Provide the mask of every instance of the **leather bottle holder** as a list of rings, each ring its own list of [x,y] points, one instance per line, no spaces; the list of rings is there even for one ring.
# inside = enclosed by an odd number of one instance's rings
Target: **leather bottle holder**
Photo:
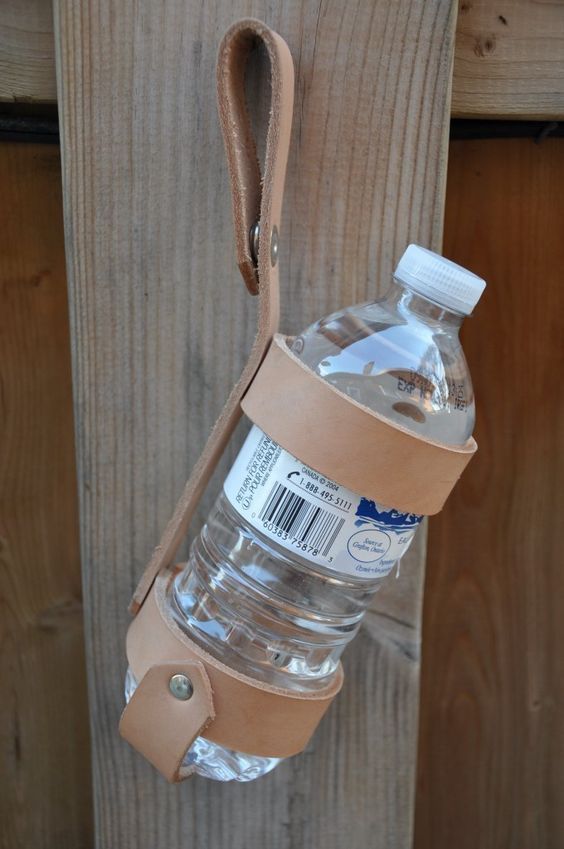
[[[237,21],[225,34],[219,50],[217,68],[218,108],[230,174],[237,260],[247,288],[259,301],[257,333],[244,371],[231,393],[192,472],[174,512],[133,596],[130,608],[134,616],[127,635],[127,657],[138,686],[120,718],[120,733],[170,781],[177,782],[191,774],[191,766],[182,764],[186,753],[198,735],[234,750],[267,757],[286,757],[302,751],[344,681],[341,665],[324,689],[305,693],[268,685],[227,667],[195,644],[173,620],[165,595],[177,569],[171,565],[200,498],[242,412],[285,449],[327,477],[381,503],[408,512],[428,515],[438,512],[477,447],[473,439],[459,448],[420,438],[355,402],[308,369],[291,351],[287,339],[277,334],[279,305],[277,249],[293,107],[293,65],[289,50],[282,38],[257,19]],[[259,42],[266,48],[270,64],[271,104],[263,175],[260,170],[244,92],[245,69],[249,55]],[[183,698],[170,685],[175,675],[186,676],[192,690]],[[324,440],[311,440],[310,435],[321,411],[324,421]],[[258,232],[258,251],[251,250],[251,228]],[[350,447],[361,444],[364,449],[357,454]]]

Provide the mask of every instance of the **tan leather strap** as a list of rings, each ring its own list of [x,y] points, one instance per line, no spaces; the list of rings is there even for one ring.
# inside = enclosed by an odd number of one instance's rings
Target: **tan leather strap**
[[[242,408],[246,415],[276,442],[315,470],[345,486],[388,507],[411,513],[429,515],[439,512],[456,482],[477,448],[472,438],[463,446],[452,446],[421,438],[398,424],[394,424],[345,395],[315,373],[292,353],[285,338],[277,333],[260,368],[242,401]],[[314,433],[322,433],[322,438],[312,439]]]
[[[319,691],[299,692],[265,684],[228,667],[207,653],[187,636],[172,618],[166,594],[176,570],[167,570],[157,577],[141,609],[130,625],[127,637],[127,654],[131,670],[140,685],[123,713],[120,725],[120,733],[152,762],[170,780],[180,780],[179,765],[185,752],[198,735],[236,751],[267,757],[288,757],[303,750],[323,715],[342,686],[343,674],[340,664],[329,684]],[[188,672],[194,687],[194,697],[178,706],[171,704],[169,681],[173,673],[189,668],[182,664],[190,664],[205,671],[197,680]],[[208,679],[213,693],[213,701],[209,696],[207,685]]]
[[[195,740],[215,717],[212,690],[204,665],[198,661],[174,660],[155,665],[147,670],[122,714],[119,733],[171,782],[178,782],[189,776],[193,770],[183,765],[185,754]],[[178,675],[185,675],[189,680],[194,691],[188,700],[181,700],[174,695],[170,685],[173,678]]]
[[[293,64],[289,50],[283,39],[260,21],[249,19],[236,22],[224,36],[218,53],[217,80],[219,113],[230,173],[237,254],[239,267],[249,290],[258,294],[259,302],[257,332],[249,358],[239,380],[233,389],[190,476],[174,512],[134,594],[130,607],[132,614],[139,610],[158,572],[172,562],[203,492],[241,415],[240,400],[257,370],[278,325],[279,315],[278,265],[271,243],[279,237],[284,183],[291,129],[294,81]],[[271,106],[267,135],[264,173],[261,178],[248,112],[245,105],[244,76],[249,54],[258,41],[264,43],[270,60]],[[260,229],[257,266],[253,261],[249,239],[250,227],[258,222]]]

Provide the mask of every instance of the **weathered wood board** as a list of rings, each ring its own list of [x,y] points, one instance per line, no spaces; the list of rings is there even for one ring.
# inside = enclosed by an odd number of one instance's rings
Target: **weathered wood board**
[[[87,848],[90,844],[92,828],[89,735],[82,616],[71,376],[59,153],[57,146],[0,143],[0,480],[0,788],[0,846],[9,849]]]
[[[0,101],[41,102],[56,102],[56,84],[52,0],[2,0],[0,7]]]
[[[283,332],[296,331],[336,307],[378,295],[386,285],[395,262],[410,240],[440,248],[447,147],[450,84],[456,7],[448,0],[312,5],[306,2],[206,4],[57,0],[55,17],[75,399],[85,616],[90,684],[97,840],[100,847],[314,847],[407,847],[411,845],[418,702],[420,609],[425,540],[369,616],[366,628],[346,656],[347,685],[305,754],[290,761],[256,784],[223,786],[198,779],[170,788],[117,737],[125,662],[123,650],[129,596],[218,411],[243,364],[253,333],[253,308],[235,269],[227,177],[215,105],[214,62],[220,35],[235,18],[250,14],[263,18],[287,39],[297,64],[296,108],[281,245]],[[214,494],[208,493],[195,524],[201,522]],[[226,471],[233,445],[216,480]]]
[[[555,120],[564,119],[564,5],[557,0],[458,0],[459,9],[453,82],[452,113],[454,117],[499,118],[504,117]],[[56,100],[54,42],[52,26],[52,0],[5,0],[0,7],[0,100],[31,100],[37,102],[52,102]]]
[[[545,849],[564,846],[564,744],[562,659],[564,642],[564,526],[561,519],[564,507],[564,405],[559,383],[564,357],[562,268],[564,264],[563,220],[564,139],[458,141],[451,144],[444,253],[486,277],[489,285],[473,319],[464,329],[463,341],[474,379],[478,409],[476,434],[480,449],[443,513],[430,521],[424,624],[418,808],[416,849],[523,849]]]
[[[555,0],[459,0],[459,8],[453,81],[452,112],[455,117],[478,118],[520,118],[554,120],[564,120],[564,4]]]

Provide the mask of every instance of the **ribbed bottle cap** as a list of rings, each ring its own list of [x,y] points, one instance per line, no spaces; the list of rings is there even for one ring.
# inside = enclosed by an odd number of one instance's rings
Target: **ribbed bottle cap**
[[[411,243],[404,253],[399,262],[394,275],[404,285],[444,307],[466,315],[470,314],[482,295],[486,285],[484,280],[461,266],[427,249]]]

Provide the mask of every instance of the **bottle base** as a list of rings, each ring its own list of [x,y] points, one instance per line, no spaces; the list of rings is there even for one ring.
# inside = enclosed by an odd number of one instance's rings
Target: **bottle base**
[[[193,766],[196,774],[202,777],[223,782],[233,781],[242,782],[248,782],[264,776],[278,765],[282,759],[260,757],[230,750],[201,737],[196,739],[186,756],[184,764]]]

